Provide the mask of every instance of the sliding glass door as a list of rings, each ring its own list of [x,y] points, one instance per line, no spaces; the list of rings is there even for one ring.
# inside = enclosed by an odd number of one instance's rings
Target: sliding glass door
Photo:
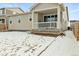
[[[50,22],[57,21],[57,15],[47,15],[49,16],[44,16],[44,22]]]

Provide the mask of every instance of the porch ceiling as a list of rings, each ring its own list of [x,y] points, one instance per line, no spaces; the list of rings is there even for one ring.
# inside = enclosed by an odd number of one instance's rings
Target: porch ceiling
[[[46,14],[51,13],[57,13],[57,9],[52,9],[48,10],[38,11],[38,13]]]

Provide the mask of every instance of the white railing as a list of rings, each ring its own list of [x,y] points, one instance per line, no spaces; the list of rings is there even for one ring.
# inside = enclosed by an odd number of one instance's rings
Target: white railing
[[[54,29],[52,30],[56,29],[57,25],[57,22],[55,21],[51,22],[40,22],[36,23],[38,24],[38,29],[41,30],[51,30]]]
[[[38,22],[38,27],[50,27],[51,28],[52,27],[56,27],[57,23],[58,22],[54,21],[52,22]]]

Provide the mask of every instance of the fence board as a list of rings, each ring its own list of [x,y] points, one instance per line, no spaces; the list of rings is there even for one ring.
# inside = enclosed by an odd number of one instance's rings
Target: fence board
[[[79,21],[78,23],[74,23],[72,26],[72,29],[74,34],[78,41],[79,41]]]

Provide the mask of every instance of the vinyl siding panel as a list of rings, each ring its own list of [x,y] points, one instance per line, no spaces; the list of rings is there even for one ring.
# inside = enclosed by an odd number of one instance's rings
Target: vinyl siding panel
[[[31,30],[32,28],[32,21],[30,21],[31,16],[29,15],[31,14],[26,14],[28,15],[23,15],[13,16],[9,17],[8,26],[8,30]],[[10,23],[11,20],[12,23]],[[20,24],[19,22],[20,19]]]

